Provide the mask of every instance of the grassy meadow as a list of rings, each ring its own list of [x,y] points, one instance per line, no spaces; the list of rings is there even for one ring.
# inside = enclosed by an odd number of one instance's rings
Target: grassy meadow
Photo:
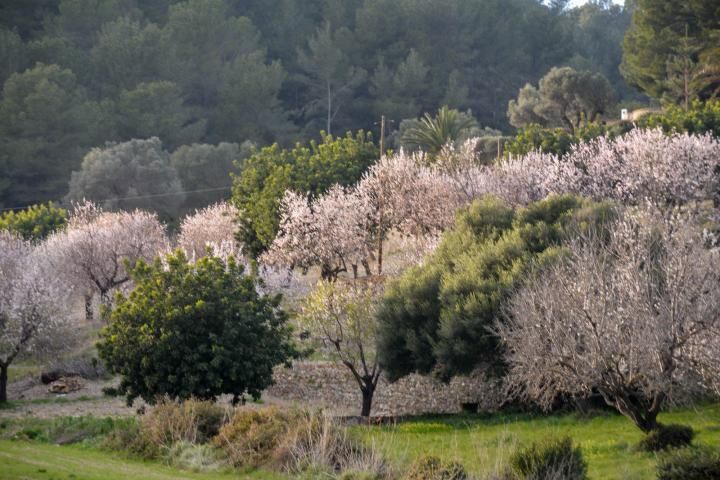
[[[518,414],[514,415],[500,414],[484,416],[471,415],[426,417],[410,420],[394,426],[354,427],[353,431],[367,442],[378,445],[393,462],[401,466],[408,464],[416,457],[427,454],[461,462],[469,472],[478,475],[489,473],[500,467],[515,447],[542,441],[548,437],[569,435],[581,446],[583,455],[588,464],[589,478],[598,480],[602,479],[647,480],[655,478],[655,455],[637,451],[636,447],[643,434],[623,416],[608,413],[585,418],[572,414],[559,414],[546,416]],[[720,404],[714,404],[692,409],[680,409],[660,415],[660,422],[687,424],[695,429],[697,435],[694,443],[720,446]]]
[[[581,446],[583,455],[589,466],[589,479],[649,480],[655,478],[655,454],[638,451],[637,444],[643,435],[623,417],[610,413],[600,413],[586,418],[573,413],[546,415],[509,414],[500,413],[491,415],[457,415],[421,417],[386,426],[350,426],[350,435],[379,449],[399,472],[415,459],[426,454],[461,462],[475,478],[482,479],[485,475],[500,470],[514,448],[553,437],[568,435]],[[143,461],[123,452],[112,451],[103,446],[103,437],[128,422],[134,422],[132,418],[100,419],[91,417],[48,419],[3,419],[0,412],[0,479],[129,479],[136,478],[159,479],[286,479],[297,478],[266,470],[230,472],[222,468],[218,471],[199,473],[172,467],[159,460]],[[720,446],[720,404],[710,404],[694,409],[679,409],[663,414],[660,419],[664,424],[677,423],[693,426],[697,435],[694,443]],[[302,479],[314,478],[305,474]]]
[[[0,477],[4,480],[46,479],[101,480],[133,480],[137,479],[154,480],[206,480],[225,479],[248,480],[280,480],[287,477],[267,471],[258,471],[240,474],[236,472],[230,473],[198,473],[183,471],[155,462],[144,461],[127,458],[105,451],[78,445],[58,446],[51,444],[35,442],[0,440]]]

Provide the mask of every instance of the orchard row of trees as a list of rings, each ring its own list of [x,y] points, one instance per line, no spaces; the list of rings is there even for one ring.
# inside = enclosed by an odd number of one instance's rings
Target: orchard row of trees
[[[585,396],[596,392],[645,432],[657,428],[656,416],[665,404],[718,391],[718,262],[716,208],[720,143],[712,135],[666,134],[657,130],[636,130],[615,139],[603,138],[584,143],[565,156],[536,152],[489,166],[478,163],[472,140],[459,148],[449,145],[435,155],[398,153],[384,156],[353,183],[332,186],[319,193],[288,190],[280,201],[278,231],[254,271],[266,276],[276,268],[317,268],[324,278],[299,306],[297,319],[351,371],[363,395],[362,415],[369,415],[377,382],[383,373],[393,380],[412,372],[431,373],[445,379],[477,369],[503,377],[514,393],[549,407],[558,396]],[[19,355],[49,347],[58,311],[42,310],[48,299],[101,297],[107,325],[98,348],[111,370],[122,375],[121,391],[131,400],[139,395],[152,402],[157,394],[212,397],[224,393],[257,395],[271,380],[272,367],[296,355],[278,298],[261,294],[271,285],[244,271],[242,245],[235,238],[238,209],[224,204],[200,211],[182,221],[176,244],[181,252],[167,254],[170,243],[156,215],[143,212],[106,212],[89,203],[77,206],[64,227],[33,243],[6,233],[2,240],[20,253],[8,255],[7,297],[3,306],[3,369]],[[393,269],[383,265],[387,240],[404,245],[403,254],[393,258]],[[28,288],[26,282],[51,282],[61,278],[72,289]],[[46,210],[36,209],[38,218],[52,218]],[[119,292],[113,305],[111,292]]]
[[[657,130],[635,130],[614,140],[604,137],[582,144],[565,156],[536,152],[491,166],[478,165],[472,142],[459,149],[449,146],[436,156],[398,154],[381,159],[352,187],[334,187],[319,197],[288,191],[281,204],[279,233],[260,261],[270,265],[319,269],[324,279],[302,305],[300,317],[353,373],[363,394],[363,414],[368,414],[380,370],[393,379],[415,372],[448,378],[478,369],[505,377],[518,393],[549,406],[559,395],[582,396],[600,392],[606,401],[646,431],[656,428],[655,417],[667,400],[705,394],[718,387],[711,359],[720,354],[716,340],[719,327],[711,310],[720,306],[716,292],[718,257],[715,241],[720,143],[711,135],[670,134]],[[595,337],[577,338],[570,352],[585,352],[582,342],[595,341],[591,354],[543,357],[549,381],[525,384],[540,363],[530,349],[545,345],[547,328],[574,334],[585,317],[557,316],[550,310],[539,309],[543,322],[530,324],[533,312],[521,312],[514,302],[528,277],[527,289],[553,286],[542,276],[565,269],[566,263],[591,251],[600,268],[623,268],[622,272],[589,270],[588,275],[624,276],[611,292],[590,286],[591,280],[572,298],[547,297],[547,301],[576,302],[581,310],[596,296],[602,319],[589,319],[590,325],[605,323]],[[398,267],[402,274],[382,268],[383,246],[391,237],[410,246]],[[572,378],[564,369],[577,373],[581,363],[594,366],[593,376]],[[658,269],[648,273],[647,255],[657,255]],[[625,299],[614,298],[632,285],[638,296]],[[627,315],[642,315],[643,322],[617,324]],[[625,357],[637,358],[641,350],[646,355],[628,370]],[[632,313],[614,314],[612,308],[633,308]],[[570,289],[575,279],[569,272],[564,274]],[[663,366],[653,363],[655,358],[667,358]],[[637,261],[628,265],[623,255],[631,256]],[[625,337],[611,336],[618,328]]]

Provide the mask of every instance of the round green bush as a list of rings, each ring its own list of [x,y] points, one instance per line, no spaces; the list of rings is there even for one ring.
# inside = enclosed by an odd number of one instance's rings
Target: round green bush
[[[708,447],[697,447],[695,448],[682,448],[669,451],[661,455],[657,463],[657,480],[720,480],[720,450]]]
[[[687,446],[691,444],[695,434],[692,428],[684,425],[671,424],[669,425],[659,425],[658,428],[647,434],[640,444],[640,449],[644,451],[653,452],[674,448]]]
[[[437,457],[431,456],[424,456],[416,459],[403,477],[403,480],[467,480],[468,476],[464,468],[460,463],[452,461],[444,461]]]
[[[521,479],[542,479],[561,478],[565,480],[582,480],[586,478],[587,472],[587,465],[583,458],[579,447],[574,446],[571,437],[566,437],[559,439],[550,440],[540,443],[535,443],[526,448],[520,449],[514,452],[510,459],[510,465],[513,472]]]

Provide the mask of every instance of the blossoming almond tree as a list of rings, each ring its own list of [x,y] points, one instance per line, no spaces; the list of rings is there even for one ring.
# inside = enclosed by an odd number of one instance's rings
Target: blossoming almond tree
[[[392,231],[404,236],[421,237],[438,233],[451,221],[458,201],[448,182],[438,181],[435,170],[421,164],[416,157],[401,153],[391,157],[384,157],[368,171],[354,188],[346,189],[337,186],[330,189],[326,194],[311,200],[292,192],[287,191],[281,205],[281,217],[279,234],[268,252],[261,260],[271,265],[308,268],[317,265],[321,267],[323,278],[333,280],[342,272],[352,271],[356,278],[361,266],[367,276],[383,273],[384,243]]]
[[[337,188],[311,201],[291,192],[287,192],[282,204],[280,233],[263,260],[277,266],[322,266],[324,278],[332,279],[345,270],[357,273],[358,265],[362,265],[367,275],[383,273],[386,240],[391,234],[418,239],[435,237],[452,224],[457,209],[482,196],[493,195],[514,206],[521,206],[544,199],[549,194],[573,193],[600,200],[610,199],[633,205],[650,204],[664,208],[712,198],[719,192],[720,142],[712,137],[681,134],[665,135],[659,130],[636,130],[618,139],[601,138],[579,146],[565,157],[537,152],[518,157],[510,157],[493,166],[482,166],[477,161],[472,140],[459,147],[448,146],[438,154],[433,164],[429,164],[422,153],[410,155],[403,152],[383,158],[370,167],[355,187],[344,190]]]
[[[36,357],[58,351],[70,344],[73,339],[72,332],[67,328],[70,322],[67,305],[68,289],[59,278],[48,269],[46,251],[42,245],[36,246],[6,231],[0,231],[0,402],[7,402],[8,370],[13,361],[22,356],[31,356]]]
[[[363,206],[353,191],[346,191],[343,187],[335,186],[327,194],[310,201],[304,196],[291,191],[286,192],[281,204],[280,232],[268,252],[260,260],[269,265],[285,267],[298,267],[306,270],[313,266],[320,266],[322,279],[333,280],[342,272],[352,271],[357,277],[358,268],[366,259],[365,239],[367,232],[363,225],[366,217]]]
[[[132,266],[139,260],[150,261],[157,253],[166,249],[167,241],[165,230],[155,214],[138,210],[130,212],[106,212],[89,203],[80,205],[70,218],[66,229],[49,237],[47,241],[47,248],[51,251],[57,271],[81,290],[99,294],[103,303],[108,306],[111,302],[110,293],[113,289],[126,283],[130,279],[125,267],[125,261]]]
[[[178,238],[178,247],[184,250],[187,257],[193,261],[206,255],[206,249],[210,249],[213,255],[226,259],[231,255],[238,260],[242,257],[242,247],[236,238],[237,225],[236,223],[239,213],[236,207],[226,202],[220,202],[197,211],[185,217],[180,226],[180,232]]]
[[[720,141],[709,134],[698,136],[685,133],[665,134],[660,129],[648,130],[636,129],[615,140],[603,137],[576,146],[566,158],[555,162],[554,168],[548,165],[548,170],[552,176],[552,188],[556,191],[571,192],[598,199],[616,199],[628,204],[636,205],[648,202],[658,206],[670,206],[712,198],[718,193],[718,168],[720,164]]]
[[[509,303],[507,320],[498,323],[498,331],[507,348],[510,382],[519,394],[549,407],[558,394],[585,396],[594,391],[646,433],[658,427],[657,415],[668,402],[692,398],[717,388],[720,371],[720,253],[716,247],[708,248],[693,221],[685,217],[647,214],[624,219],[602,234],[574,242],[565,261],[552,266],[522,288]]]

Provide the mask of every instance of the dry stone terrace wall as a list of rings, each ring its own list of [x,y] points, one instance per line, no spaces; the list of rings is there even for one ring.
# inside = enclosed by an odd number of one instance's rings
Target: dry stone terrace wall
[[[371,416],[400,416],[436,413],[461,413],[463,404],[477,403],[482,411],[493,411],[499,403],[501,397],[499,387],[487,381],[480,375],[454,378],[448,385],[430,377],[413,374],[390,384],[385,378],[381,378],[376,391]],[[348,369],[332,362],[310,361],[303,361],[294,363],[293,368],[277,367],[274,374],[275,384],[265,392],[271,397],[291,403],[306,404],[324,407],[339,415],[358,415],[361,404],[361,395],[357,384]]]

